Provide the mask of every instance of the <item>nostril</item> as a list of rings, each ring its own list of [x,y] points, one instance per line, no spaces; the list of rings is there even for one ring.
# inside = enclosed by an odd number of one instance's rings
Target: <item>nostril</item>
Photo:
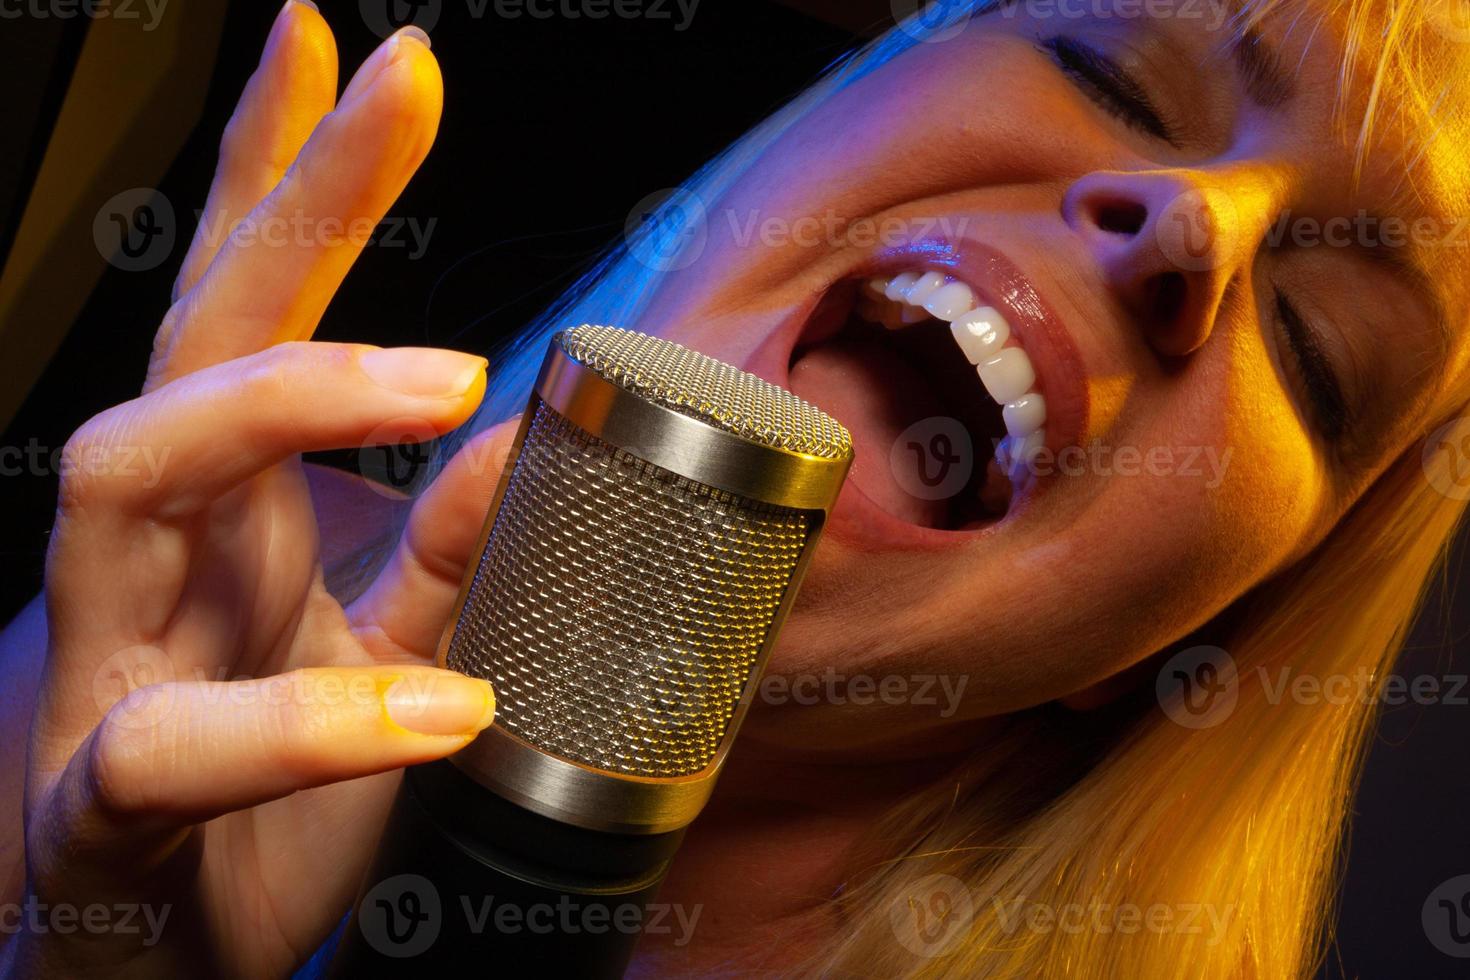
[[[1111,233],[1132,236],[1140,232],[1147,218],[1147,212],[1143,205],[1133,202],[1113,200],[1104,202],[1097,207],[1094,220],[1101,230]]]
[[[1154,322],[1162,324],[1172,324],[1181,315],[1187,294],[1187,284],[1183,275],[1178,272],[1168,272],[1153,277],[1146,287],[1148,309]]]

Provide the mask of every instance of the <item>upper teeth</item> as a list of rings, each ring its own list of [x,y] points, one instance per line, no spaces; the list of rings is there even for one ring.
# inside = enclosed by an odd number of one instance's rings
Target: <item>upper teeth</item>
[[[858,314],[891,330],[932,317],[950,323],[955,341],[970,363],[976,366],[982,384],[993,399],[1002,405],[1007,434],[996,448],[997,462],[1015,479],[1044,446],[1047,411],[1043,395],[1036,390],[1036,375],[1030,358],[1011,333],[1010,326],[1000,312],[979,302],[971,286],[937,272],[914,271],[868,280],[860,295]]]

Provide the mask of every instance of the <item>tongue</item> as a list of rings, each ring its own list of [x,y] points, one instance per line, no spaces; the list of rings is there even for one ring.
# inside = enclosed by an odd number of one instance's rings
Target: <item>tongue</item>
[[[889,347],[868,339],[839,338],[809,350],[792,365],[788,385],[799,396],[841,420],[852,433],[856,456],[850,478],[869,498],[894,517],[926,527],[942,527],[949,509],[947,500],[923,500],[903,489],[891,469],[890,452],[901,433],[916,421],[946,413],[924,377]]]

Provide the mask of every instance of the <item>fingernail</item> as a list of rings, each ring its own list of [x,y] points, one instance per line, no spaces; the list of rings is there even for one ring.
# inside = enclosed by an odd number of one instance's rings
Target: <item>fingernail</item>
[[[437,348],[389,348],[370,350],[359,356],[360,367],[369,378],[379,385],[410,396],[428,398],[449,398],[462,395],[472,387],[484,372],[488,362],[483,357]]]
[[[434,736],[469,736],[482,731],[492,723],[495,711],[494,695],[490,684],[486,681],[446,671],[427,675],[420,674],[398,678],[385,692],[383,698],[386,709],[392,721],[403,728],[419,734]]]
[[[430,36],[418,26],[410,24],[401,28],[396,32],[392,39],[395,46],[402,38],[409,38],[417,41],[427,48],[432,48],[432,42]]]
[[[285,29],[284,25],[288,23],[293,7],[298,4],[309,7],[314,10],[318,8],[309,0],[285,0],[273,22],[261,60],[265,61],[265,56],[270,50],[278,35]]]
[[[430,48],[431,44],[429,37],[423,30],[413,25],[408,25],[396,31],[371,54],[350,81],[339,102],[339,109],[350,105],[363,95],[386,69],[398,60],[402,50],[402,41],[406,38]]]

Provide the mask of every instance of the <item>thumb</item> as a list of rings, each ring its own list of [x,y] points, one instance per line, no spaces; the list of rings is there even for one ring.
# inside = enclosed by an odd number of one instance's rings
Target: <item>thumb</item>
[[[267,678],[228,682],[179,682],[140,687],[115,705],[74,755],[33,819],[29,854],[38,887],[49,883],[69,891],[88,888],[88,881],[113,885],[142,878],[166,861],[183,839],[182,831],[218,816],[278,799],[300,790],[375,774],[448,756],[466,745],[493,720],[494,698],[489,683],[453,672],[424,667],[309,668]]]
[[[502,473],[507,462],[520,421],[518,417],[499,424],[475,436],[448,463],[428,490],[415,502],[397,549],[377,579],[349,608],[349,617],[359,641],[382,662],[431,658],[456,602],[466,569],[476,558],[475,549]]]

